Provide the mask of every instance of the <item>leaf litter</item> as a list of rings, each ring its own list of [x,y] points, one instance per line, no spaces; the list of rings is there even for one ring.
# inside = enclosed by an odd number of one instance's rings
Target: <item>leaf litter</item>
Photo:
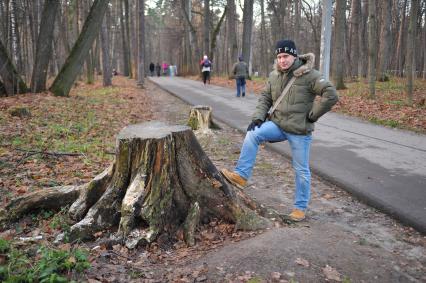
[[[189,106],[182,106],[172,103],[166,107],[148,96],[158,94],[159,90],[148,83],[145,90],[136,89],[135,82],[121,77],[114,77],[114,87],[104,89],[99,82],[89,86],[81,84],[71,92],[71,98],[57,98],[49,94],[21,95],[0,100],[0,193],[2,206],[6,205],[10,199],[18,195],[48,186],[85,183],[107,166],[111,160],[115,142],[115,135],[126,124],[160,119],[176,123],[185,123],[189,110]],[[292,270],[278,270],[265,274],[254,271],[239,271],[202,261],[205,256],[225,248],[232,243],[242,243],[263,233],[236,231],[233,225],[217,221],[200,227],[196,237],[197,243],[194,247],[187,247],[179,235],[174,239],[130,250],[120,245],[97,244],[108,237],[111,231],[105,231],[94,234],[98,241],[87,243],[60,244],[58,248],[68,250],[74,246],[80,246],[90,249],[90,260],[92,267],[81,277],[90,282],[211,282],[214,277],[223,282],[292,282],[298,275]],[[38,242],[26,243],[26,245],[50,245],[57,233],[66,229],[67,221],[65,216],[47,215],[28,215],[15,225],[6,230],[0,230],[0,237],[10,239],[43,235],[43,239]],[[321,269],[314,263],[298,256],[293,263],[311,271],[316,270],[316,276],[329,280],[343,277],[335,269],[329,266]],[[215,147],[210,137],[200,142],[217,166],[229,166],[229,153],[223,150],[224,146]],[[292,186],[291,166],[279,164],[280,172],[271,171],[268,167],[258,168],[253,179],[261,179],[261,175],[265,175],[266,183],[270,182],[267,172],[279,177],[284,172],[287,186]],[[404,242],[421,246],[425,246],[425,239],[408,229],[401,229]],[[15,105],[21,105],[31,110],[32,116],[19,118],[9,115],[7,110]],[[327,202],[337,200],[346,193],[336,190],[324,190],[322,194]],[[242,136],[237,132],[227,131],[227,138],[240,140]],[[70,153],[84,153],[80,156],[52,155],[45,152]],[[55,217],[60,217],[61,227],[51,228]],[[338,208],[332,210],[336,216],[347,213],[345,209]],[[30,155],[17,149],[40,151],[40,153]],[[263,186],[261,182],[251,186],[251,191],[256,191],[258,185]],[[283,192],[284,196],[291,198],[291,192]],[[287,204],[279,203],[276,207],[285,208]],[[317,199],[321,197],[314,194],[313,198]]]

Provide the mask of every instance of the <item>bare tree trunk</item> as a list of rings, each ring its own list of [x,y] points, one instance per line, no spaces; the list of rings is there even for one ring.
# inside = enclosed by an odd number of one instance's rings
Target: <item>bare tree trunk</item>
[[[244,0],[243,24],[242,49],[242,56],[244,61],[250,66],[251,58],[251,48],[252,44],[251,39],[252,39],[253,17],[253,8],[254,0]],[[249,71],[251,75],[251,69],[249,66]]]
[[[0,97],[8,96],[7,95],[6,89],[2,81],[0,79]]]
[[[262,62],[261,67],[262,65],[262,70],[261,72],[263,77],[267,77],[269,72],[269,56],[268,52],[269,48],[266,46],[268,46],[266,29],[265,16],[264,1],[266,0],[260,0],[261,14],[261,45],[262,55],[261,53],[262,59],[261,57]]]
[[[54,38],[57,38],[57,40],[52,40],[52,53],[51,58],[52,58],[50,62],[53,64],[54,68],[52,69],[49,68],[49,73],[48,77],[56,77],[56,76],[64,62],[64,57],[66,57],[66,53],[63,47],[62,49],[61,46],[64,47],[59,43],[60,39],[60,26],[56,25],[54,29]],[[57,18],[56,21],[59,21],[60,15],[57,14]]]
[[[20,23],[22,48],[22,54],[23,70],[22,72],[25,76],[25,80],[27,80],[27,76],[32,72],[35,55],[33,51],[35,43],[31,39],[31,30],[27,27],[29,23],[28,20],[30,17],[30,10],[29,6],[24,3],[22,8],[21,15],[22,20],[23,18],[23,23]]]
[[[368,34],[368,69],[369,91],[369,95],[372,100],[376,98],[375,92],[376,68],[376,54],[377,50],[376,45],[376,5],[375,0],[369,0]]]
[[[330,57],[331,49],[330,51],[331,39],[331,24],[332,18],[331,20],[332,8],[332,0],[324,0],[322,3],[322,16],[321,39],[321,46],[320,67],[320,71],[327,80],[329,79],[330,67]]]
[[[359,27],[361,18],[361,4],[360,0],[352,0],[351,7],[350,31],[350,64],[351,62],[350,71],[350,76],[358,76],[358,68],[360,53],[360,37],[359,35],[360,31]]]
[[[191,28],[187,20],[185,20],[184,21],[185,34],[183,46],[184,44],[184,58],[181,66],[181,72],[185,74],[196,73],[195,69],[192,50],[191,41],[192,34],[191,33]],[[184,18],[185,19],[185,15],[190,15],[191,13],[191,7],[192,3],[191,0],[184,0],[182,1],[181,2],[181,12]]]
[[[93,48],[90,48],[87,56],[85,62],[86,60],[86,83],[89,84],[93,84],[94,80],[94,68],[93,59],[94,55]]]
[[[60,35],[59,35],[64,49],[67,56],[70,52],[69,35],[68,23],[67,19],[68,17],[68,13],[66,8],[61,11],[58,18],[59,23]],[[65,7],[67,7],[66,4]]]
[[[38,35],[38,31],[37,27],[39,27],[39,1],[30,1],[32,2],[28,2],[28,6],[24,8],[28,9],[29,22],[30,34],[32,45],[32,54],[36,54],[36,44]]]
[[[111,52],[111,65],[112,69],[119,69],[118,66],[120,61],[119,58],[119,44],[120,46],[119,37],[119,30],[118,30],[120,26],[117,22],[116,20],[111,23],[112,28],[113,27],[111,30],[112,37],[111,42],[112,42],[111,47],[112,45]],[[115,19],[119,17],[119,11],[120,0],[115,0],[113,3],[112,8],[112,12],[111,19]],[[110,26],[109,24],[106,26]]]
[[[0,41],[4,42],[5,44],[5,46],[7,46],[8,36],[7,37],[8,33],[9,13],[9,7],[8,0],[4,0],[6,1],[0,1],[0,19],[2,19],[0,22]]]
[[[56,96],[68,96],[72,86],[91,47],[99,32],[106,9],[109,1],[103,0],[95,0],[91,8],[88,16],[84,24],[82,31],[64,65],[52,85],[50,89]]]
[[[229,58],[227,63],[228,65],[228,70],[231,70],[231,67],[233,63],[237,60],[238,56],[238,45],[237,41],[236,22],[236,11],[235,0],[227,0],[227,5],[228,9],[227,14],[227,31],[228,41],[227,39],[228,44]]]
[[[388,68],[390,60],[391,37],[392,13],[391,15],[392,9],[392,1],[386,0],[381,0],[382,18],[382,24],[380,37],[379,62],[378,61],[377,77],[379,81],[385,81],[389,80],[387,73]]]
[[[95,73],[95,74],[100,75],[102,74],[101,59],[101,43],[100,32],[97,38],[96,38],[94,50],[94,55],[93,62]]]
[[[110,40],[109,35],[107,29],[107,18],[110,14],[107,12],[102,24],[101,29],[101,35],[102,57],[102,66],[103,82],[103,86],[111,86],[112,82],[111,78],[112,76],[112,72],[110,64],[110,57],[109,42]]]
[[[309,23],[311,27],[313,35],[314,43],[314,48],[315,58],[319,58],[320,56],[320,48],[321,44],[320,39],[321,33],[320,29],[320,25],[316,23],[315,19],[315,15],[314,13],[315,7],[313,7],[308,3],[304,2],[305,5],[302,5],[302,10],[304,13],[306,19]],[[315,64],[315,68],[319,69],[319,61],[321,60],[316,60]],[[307,7],[304,6],[306,5]]]
[[[411,5],[410,18],[408,31],[406,60],[405,71],[407,78],[406,92],[407,96],[407,100],[409,104],[413,104],[413,84],[414,76],[416,69],[414,61],[415,55],[415,42],[416,36],[417,18],[417,14],[419,7],[419,0],[412,0]]]
[[[138,16],[138,84],[139,88],[144,86],[145,68],[145,58],[144,54],[145,50],[145,18],[144,11],[145,13],[144,4],[145,6],[144,0],[138,0],[137,4]]]
[[[71,19],[73,22],[74,23],[73,28],[74,30],[73,39],[74,45],[79,35],[80,29],[79,20],[80,22],[80,6],[79,1],[81,0],[75,0],[74,11],[74,17],[71,13],[70,15]]]
[[[128,76],[130,75],[129,56],[129,51],[126,38],[126,33],[125,22],[125,18],[123,6],[125,0],[119,0],[120,26],[121,35],[122,43],[122,48],[123,68],[123,74],[124,76]]]
[[[20,76],[17,71],[7,52],[6,48],[0,40],[0,77],[2,78],[4,86],[6,92],[9,96],[13,95],[17,93],[25,93],[29,91],[25,83]]]
[[[210,50],[210,6],[210,0],[205,0],[203,1],[204,5],[204,9],[203,32],[203,52],[210,57],[211,57]]]
[[[368,45],[367,46],[363,46],[363,49],[367,50],[369,49],[368,44],[368,37],[367,26],[368,12],[369,0],[362,0],[361,19],[360,32],[359,37],[360,35],[359,43],[360,41],[360,49],[363,43]],[[367,72],[368,68],[368,56],[359,56],[358,65],[358,77],[361,78],[366,77]]]
[[[129,24],[130,28],[129,37],[129,44],[131,52],[130,65],[131,69],[132,77],[138,78],[138,43],[137,44],[138,38],[137,26],[138,24],[137,16],[138,12],[137,3],[138,2],[132,1],[129,3],[131,4],[129,10],[129,20],[130,18]],[[147,53],[145,49],[144,53],[146,57],[145,60],[149,58]],[[145,66],[147,66],[146,63]]]
[[[124,8],[125,20],[126,46],[127,57],[129,69],[129,75],[128,73],[129,78],[133,78],[132,67],[131,49],[130,30],[130,21],[129,4],[129,0],[124,0]],[[137,47],[132,47],[135,48]]]
[[[397,60],[397,67],[398,75],[402,77],[403,76],[404,56],[404,46],[406,30],[406,14],[407,0],[405,0],[404,3],[403,8],[401,12],[402,14],[402,18],[398,35],[398,40],[396,56]]]
[[[94,50],[93,45],[96,45],[96,41],[97,36],[94,41],[95,41],[95,42],[91,47],[85,60],[86,74],[86,83],[89,84],[93,84],[94,80],[94,55]],[[80,14],[81,18],[80,22],[83,22],[86,17],[87,19],[89,9],[88,2],[83,0],[80,6]]]
[[[423,48],[422,46],[423,52],[423,73],[422,78],[425,79],[426,79],[426,22],[425,20],[423,27]]]
[[[43,10],[40,27],[40,31],[38,35],[34,67],[33,69],[31,83],[31,91],[36,93],[41,92],[46,90],[46,85],[47,73],[49,64],[49,60],[51,60],[55,21],[59,7],[60,3],[56,0],[46,0]]]
[[[197,64],[194,64],[194,68],[197,70],[198,70],[198,61],[201,57],[201,55],[199,47],[197,40],[197,32],[195,28],[192,24],[191,21],[191,17],[189,12],[184,9],[183,10],[184,18],[186,22],[190,28],[191,34],[190,41],[191,39],[191,45],[194,46],[195,52],[196,62]]]
[[[290,10],[288,6],[288,1],[286,0],[279,0],[281,1],[273,2],[269,2],[269,7],[272,11],[273,16],[271,19],[272,32],[271,30],[272,37],[272,41],[275,42],[280,39],[282,39],[288,36],[288,30],[285,26],[285,19],[288,18],[288,11]],[[243,18],[244,20],[244,16],[243,14]]]
[[[11,54],[14,61],[16,65],[17,71],[20,74],[25,76],[22,58],[21,50],[22,50],[21,46],[21,42],[19,28],[18,11],[17,4],[17,0],[11,0],[10,3],[11,10],[10,11],[11,27],[10,25],[11,31],[11,40],[12,50]]]
[[[294,0],[294,10],[295,8],[294,17],[295,17],[294,22],[294,41],[298,44],[300,45],[303,42],[300,40],[301,24],[301,12],[300,10],[301,0]]]
[[[334,77],[336,86],[336,89],[345,89],[346,87],[343,80],[344,74],[344,57],[345,35],[345,29],[346,1],[336,1],[335,32],[335,40],[334,45],[335,47],[333,65],[334,65],[333,72]]]
[[[222,24],[224,19],[227,12],[227,6],[225,6],[225,8],[220,19],[218,23],[213,31],[212,35],[210,51],[211,51],[210,60],[214,62],[214,52],[216,48],[216,44],[218,35]]]

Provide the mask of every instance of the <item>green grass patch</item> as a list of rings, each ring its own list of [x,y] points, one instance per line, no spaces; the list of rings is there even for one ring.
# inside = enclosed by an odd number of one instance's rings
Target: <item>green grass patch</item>
[[[384,120],[380,119],[376,117],[372,117],[368,119],[370,120],[369,121],[375,124],[386,126],[390,127],[395,128],[400,126],[400,123],[398,121],[390,119]]]
[[[358,245],[364,246],[368,244],[367,240],[364,238],[360,238],[358,242],[360,244]]]
[[[262,77],[257,77],[253,76],[251,77],[253,82],[255,82],[266,83],[267,79]]]
[[[265,281],[261,278],[259,277],[255,277],[250,279],[246,282],[249,283],[260,283]]]
[[[49,226],[49,227],[53,229],[60,230],[65,233],[65,237],[64,241],[67,242],[69,232],[71,227],[70,222],[71,222],[68,216],[68,211],[69,207],[63,207],[59,212],[54,215],[50,221]]]
[[[117,93],[121,89],[117,87],[102,87],[104,88],[100,88],[88,91],[87,94],[91,96],[102,96],[111,95]]]
[[[15,247],[13,243],[0,238],[0,250],[3,246],[3,253],[6,253],[6,261],[0,265],[0,282],[15,282],[70,282],[69,274],[73,271],[79,274],[91,266],[88,260],[88,252],[81,249],[71,249],[70,251],[60,250],[43,246],[38,247],[35,252],[36,256],[34,258],[34,250],[30,249],[26,250],[21,247]]]
[[[9,241],[6,240],[2,238],[0,238],[0,253],[4,253],[8,252],[10,248],[10,244]]]
[[[272,164],[264,162],[260,162],[256,164],[256,166],[258,169],[267,170],[272,170],[273,168]]]
[[[406,101],[402,100],[389,100],[385,102],[388,104],[393,105],[402,106],[406,105]]]
[[[218,144],[223,145],[228,145],[232,144],[232,142],[229,138],[225,138],[223,137],[217,140],[217,142]]]
[[[25,144],[25,140],[20,136],[15,136],[12,141],[12,145],[15,146],[20,146],[24,144]]]

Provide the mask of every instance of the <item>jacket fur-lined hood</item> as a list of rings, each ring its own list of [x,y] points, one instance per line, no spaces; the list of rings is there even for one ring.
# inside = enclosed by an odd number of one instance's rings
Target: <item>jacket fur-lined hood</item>
[[[312,53],[306,53],[308,54],[303,54],[298,56],[298,58],[302,63],[302,65],[295,70],[294,69],[293,73],[295,77],[299,77],[303,75],[304,74],[308,73],[313,69],[315,61],[315,55]],[[278,66],[276,62],[273,69],[277,71],[278,71]]]

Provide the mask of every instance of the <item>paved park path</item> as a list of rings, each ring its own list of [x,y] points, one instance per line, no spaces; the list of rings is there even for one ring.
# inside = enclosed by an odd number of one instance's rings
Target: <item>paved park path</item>
[[[363,201],[389,214],[425,234],[426,230],[426,136],[405,131],[387,128],[344,116],[336,113],[327,113],[316,124],[311,151],[311,169],[317,174],[348,191]],[[205,85],[201,82],[177,77],[150,77],[151,81],[163,89],[192,105],[210,105],[213,110],[213,118],[225,123],[245,133],[256,105],[257,97],[249,92],[245,98],[236,98],[234,89],[211,85]],[[290,150],[287,142],[267,144],[272,149],[290,158]]]

